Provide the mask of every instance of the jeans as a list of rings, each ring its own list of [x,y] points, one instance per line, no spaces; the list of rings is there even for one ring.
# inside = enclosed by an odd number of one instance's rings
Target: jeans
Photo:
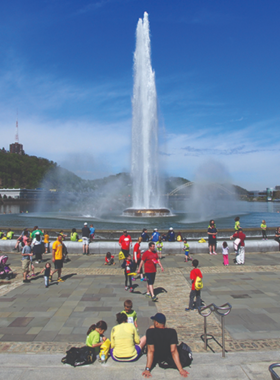
[[[49,277],[48,276],[44,276],[45,286],[49,286]]]

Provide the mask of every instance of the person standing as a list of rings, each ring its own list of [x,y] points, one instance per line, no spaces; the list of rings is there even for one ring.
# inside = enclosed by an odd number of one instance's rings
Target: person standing
[[[28,283],[29,281],[27,278],[27,276],[29,272],[30,257],[32,256],[31,249],[31,241],[29,238],[27,241],[27,244],[23,247],[22,252],[22,261],[23,277],[23,281],[24,283]]]
[[[143,265],[144,265],[145,274],[147,279],[147,292],[146,296],[151,297],[154,302],[158,299],[157,298],[154,294],[154,288],[153,288],[157,271],[156,266],[158,263],[163,273],[164,270],[158,256],[154,242],[150,242],[149,245],[149,249],[145,252],[143,253],[140,265],[137,272],[139,274]]]
[[[216,255],[216,239],[217,231],[214,220],[210,220],[210,223],[208,227],[207,234],[208,232],[208,236],[209,254],[212,255],[212,254]]]
[[[262,220],[262,222],[260,226],[261,227],[263,240],[267,240],[267,233],[266,235],[267,226],[265,220]]]
[[[140,245],[142,241],[142,237],[139,237],[137,243],[135,243],[133,250],[133,256],[134,266],[134,270],[135,270],[140,266],[141,260],[141,254]],[[140,275],[141,281],[146,281],[146,278],[143,277],[143,271],[141,267],[141,270]],[[134,279],[136,278],[132,278],[132,281],[136,280]]]
[[[61,276],[63,265],[63,248],[62,235],[58,235],[57,240],[53,243],[52,250],[52,260],[55,266],[55,270],[52,272],[52,276],[55,272],[58,272],[58,282],[64,282],[64,280],[62,280]]]
[[[200,270],[200,269],[197,268],[199,264],[199,261],[196,259],[195,258],[192,262],[192,266],[194,267],[190,273],[190,280],[192,281],[192,285],[189,300],[189,307],[185,309],[187,311],[194,310],[194,297],[196,297],[196,308],[199,310],[201,307],[201,303],[200,290],[196,290],[195,288],[195,284],[197,277],[203,278],[203,276]]]
[[[90,233],[90,229],[89,229],[86,221],[84,224],[84,228],[83,226],[82,231],[83,251],[83,255],[88,255],[89,253],[89,245]]]
[[[239,247],[237,252],[236,259],[236,265],[243,265],[245,262],[245,244],[244,240],[246,239],[246,235],[243,233],[242,228],[239,228],[239,230],[233,234],[230,238],[230,239],[234,238],[236,239],[240,239]]]
[[[119,244],[124,255],[126,258],[129,254],[129,251],[132,244],[132,240],[130,235],[128,234],[127,230],[124,230],[122,235],[119,240]]]

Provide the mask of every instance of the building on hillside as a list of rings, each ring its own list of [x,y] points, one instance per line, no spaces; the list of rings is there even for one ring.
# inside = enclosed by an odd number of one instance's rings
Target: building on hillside
[[[24,154],[23,145],[18,143],[19,142],[14,142],[16,143],[10,144],[10,153],[18,154],[22,155]]]
[[[58,194],[48,190],[42,189],[25,189],[20,188],[16,189],[0,189],[0,194],[1,198],[25,199],[38,199],[42,197],[45,199],[55,199],[58,195]]]

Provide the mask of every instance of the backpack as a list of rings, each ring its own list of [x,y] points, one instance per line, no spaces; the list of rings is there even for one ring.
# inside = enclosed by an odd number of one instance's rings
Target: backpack
[[[203,283],[201,277],[197,276],[195,282],[195,290],[197,290],[197,291],[202,289],[203,287]]]
[[[66,351],[66,356],[61,359],[62,364],[69,364],[73,366],[73,367],[80,366],[93,363],[96,359],[96,355],[95,350],[94,348],[87,346],[86,346],[78,348],[79,347],[73,347]]]
[[[177,346],[177,349],[179,354],[180,362],[183,368],[191,365],[191,364],[193,360],[191,348],[186,344],[182,342],[181,343],[181,344]],[[176,369],[177,367],[172,357],[173,356],[169,356],[166,361],[159,363],[159,367],[166,369],[168,368],[172,368]]]

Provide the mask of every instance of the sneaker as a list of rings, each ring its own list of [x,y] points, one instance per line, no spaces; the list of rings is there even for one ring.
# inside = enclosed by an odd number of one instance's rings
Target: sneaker
[[[131,280],[133,281],[137,281],[136,280],[133,276]]]
[[[211,255],[214,253],[210,252],[208,253]]]
[[[217,253],[215,252],[212,253],[215,255],[217,255]]]
[[[35,261],[36,264],[39,264],[39,261]]]
[[[151,294],[150,293],[146,293],[145,295],[147,298],[151,298]]]
[[[142,281],[147,281],[147,279],[145,277],[140,280]]]
[[[48,288],[48,285],[46,285],[45,288]]]
[[[65,281],[61,278],[58,278],[57,281],[59,282],[63,282]]]
[[[49,281],[52,282],[52,276],[50,274],[49,279]]]
[[[29,283],[30,281],[26,279],[27,280],[23,280],[23,283]]]
[[[130,292],[133,292],[133,288],[130,288]]]
[[[194,309],[189,308],[185,308],[185,311],[193,311]]]
[[[155,296],[153,297],[152,298],[153,303],[154,302],[158,300],[159,299]]]
[[[129,289],[126,285],[125,288],[126,291]]]

